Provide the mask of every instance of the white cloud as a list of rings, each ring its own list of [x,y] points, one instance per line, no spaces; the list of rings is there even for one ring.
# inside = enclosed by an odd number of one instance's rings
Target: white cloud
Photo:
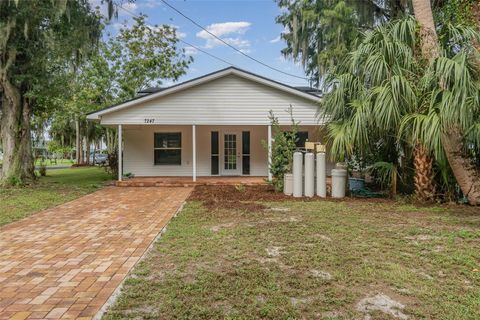
[[[138,8],[137,4],[132,2],[128,2],[121,5],[126,10],[120,9],[122,8],[118,8],[118,12],[119,16],[128,16],[133,12],[135,13]],[[127,10],[131,11],[129,12],[126,11]]]
[[[276,43],[280,41],[281,39],[281,37],[279,36],[269,41],[271,43]]]
[[[240,36],[245,34],[252,24],[249,22],[241,21],[239,22],[233,22],[215,23],[210,25],[206,27],[207,30],[231,45],[241,48],[245,48],[250,46],[250,41],[241,38]],[[206,48],[215,48],[213,47],[224,45],[221,41],[217,39],[204,30],[202,30],[196,34],[196,36],[207,41],[204,46]],[[230,37],[223,37],[228,36]]]
[[[197,49],[193,47],[188,46],[184,48],[185,50],[185,54],[188,55],[195,55],[199,52],[198,51]]]
[[[139,4],[142,6],[144,6],[148,8],[154,8],[160,5],[160,0],[148,0]]]
[[[244,52],[242,53],[248,54],[252,52],[250,49],[241,49],[238,51]]]
[[[182,39],[183,39],[188,35],[185,33],[180,31],[179,32],[177,28],[176,32],[177,38]]]

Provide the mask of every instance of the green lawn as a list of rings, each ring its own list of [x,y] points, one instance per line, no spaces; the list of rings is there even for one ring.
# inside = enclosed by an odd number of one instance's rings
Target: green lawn
[[[71,168],[65,169],[47,170],[47,176],[39,178],[38,182],[30,186],[9,188],[0,189],[0,226],[25,217],[37,211],[44,209],[66,202],[96,190],[104,185],[111,177],[101,168],[89,167],[87,168]]]
[[[55,161],[57,162],[48,159],[43,161],[47,166],[70,166],[75,163],[73,160],[67,159],[59,159]],[[41,164],[41,160],[39,159],[38,158],[35,162],[35,165],[38,166]]]
[[[143,262],[138,265],[128,279],[117,301],[103,318],[108,319],[184,319],[362,319],[368,314],[374,319],[477,319],[480,312],[480,216],[477,209],[464,207],[423,207],[386,201],[373,202],[353,200],[342,202],[319,201],[307,202],[292,201],[260,202],[250,206],[245,202],[229,202],[212,192],[212,201],[190,200],[178,216],[171,221],[166,231]],[[236,192],[246,192],[239,188]]]

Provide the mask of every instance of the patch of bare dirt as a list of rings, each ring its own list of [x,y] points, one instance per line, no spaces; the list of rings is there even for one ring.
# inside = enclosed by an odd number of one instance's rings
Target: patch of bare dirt
[[[310,303],[312,300],[312,298],[311,297],[301,298],[292,297],[291,296],[290,301],[293,306],[298,306],[298,305]]]
[[[289,212],[290,210],[290,208],[276,207],[272,207],[267,209],[268,211],[281,212]]]
[[[315,234],[314,236],[322,240],[329,242],[333,241],[332,240],[331,238],[325,235],[321,234]]]
[[[264,250],[266,250],[268,256],[272,257],[276,257],[280,256],[283,252],[282,251],[283,248],[278,246],[270,246],[272,247],[268,247]]]
[[[441,239],[440,237],[436,236],[429,235],[425,235],[421,234],[421,235],[412,236],[408,236],[405,238],[409,240],[420,241],[429,241]]]
[[[333,278],[331,274],[327,272],[320,270],[314,269],[310,270],[310,271],[313,277],[320,278],[324,280],[331,280]]]
[[[365,319],[371,319],[370,312],[375,311],[379,311],[383,313],[391,315],[395,318],[405,320],[409,318],[403,311],[405,309],[405,305],[397,301],[382,293],[373,296],[364,298],[357,303],[356,310],[365,313]]]
[[[237,224],[233,222],[228,222],[230,223],[226,223],[212,226],[210,229],[213,232],[218,232],[223,229],[226,229],[234,227]]]

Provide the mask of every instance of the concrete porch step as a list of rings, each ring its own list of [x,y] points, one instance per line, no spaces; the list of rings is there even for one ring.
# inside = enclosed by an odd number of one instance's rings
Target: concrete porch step
[[[150,177],[136,177],[134,178],[122,181],[116,181],[114,186],[123,187],[191,187],[199,185],[236,185],[240,184],[248,186],[253,185],[261,185],[266,184],[265,177],[199,177],[197,181],[195,182],[187,178],[183,178],[160,177],[156,178]]]

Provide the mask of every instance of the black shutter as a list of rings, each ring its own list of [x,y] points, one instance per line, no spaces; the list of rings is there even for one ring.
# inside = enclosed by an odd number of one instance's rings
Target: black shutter
[[[212,131],[211,134],[211,174],[214,175],[218,175],[219,173],[219,133],[216,131]]]
[[[242,174],[245,175],[249,175],[250,173],[250,132],[248,131],[243,131],[242,134]]]

